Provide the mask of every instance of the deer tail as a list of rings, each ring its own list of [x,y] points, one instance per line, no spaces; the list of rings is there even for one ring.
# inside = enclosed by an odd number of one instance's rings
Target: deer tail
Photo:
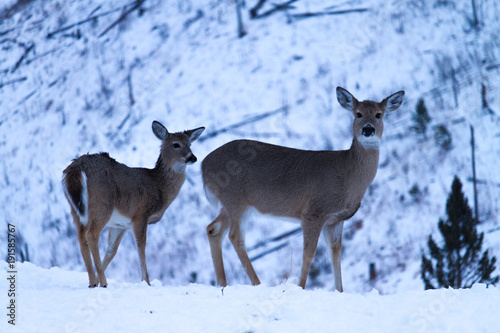
[[[85,225],[88,223],[88,197],[87,180],[87,176],[85,172],[81,170],[70,169],[70,170],[67,169],[64,171],[62,183],[65,194],[69,202],[78,215],[82,224]]]

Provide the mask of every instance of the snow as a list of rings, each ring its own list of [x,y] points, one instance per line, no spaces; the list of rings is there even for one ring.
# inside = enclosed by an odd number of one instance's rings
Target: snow
[[[120,162],[131,166],[154,167],[160,144],[151,131],[151,122],[158,119],[172,132],[205,125],[206,131],[191,147],[199,161],[222,144],[237,138],[249,138],[302,149],[347,149],[352,141],[352,116],[337,104],[335,86],[346,88],[358,98],[380,100],[403,88],[406,93],[402,108],[386,117],[381,145],[379,170],[356,215],[344,224],[342,269],[345,293],[365,293],[374,287],[384,294],[407,295],[408,291],[422,291],[419,265],[428,235],[436,236],[438,219],[444,217],[446,200],[455,174],[463,181],[466,196],[473,202],[469,125],[475,126],[477,168],[481,226],[490,254],[500,257],[500,158],[500,79],[499,6],[497,0],[478,1],[481,29],[472,29],[469,24],[470,2],[447,1],[379,0],[330,1],[338,10],[365,6],[369,12],[289,21],[288,14],[325,10],[324,0],[299,0],[294,9],[257,20],[244,19],[248,34],[242,39],[237,38],[234,1],[145,1],[142,16],[135,12],[100,38],[130,0],[24,1],[23,9],[0,21],[0,220],[15,224],[19,250],[28,248],[31,262],[42,268],[60,267],[80,275],[84,268],[70,214],[60,183],[62,171],[77,155],[105,151]],[[160,222],[148,228],[146,255],[150,278],[173,288],[193,281],[207,286],[213,283],[214,275],[205,228],[217,214],[205,198],[199,163],[187,167],[187,182]],[[267,286],[277,286],[287,278],[297,279],[301,265],[302,235],[296,234],[285,241],[282,249],[254,262],[257,275]],[[140,282],[138,255],[132,234],[128,231],[105,275],[117,285]],[[246,234],[248,247],[297,227],[293,224],[261,217],[250,220]],[[316,279],[309,278],[307,288],[333,289],[333,275],[322,237],[314,264],[321,272]],[[249,282],[228,239],[222,243],[228,283],[232,286]],[[413,111],[419,98],[424,98],[431,118],[427,140],[411,131]],[[287,105],[287,111],[203,141],[203,136],[218,129]],[[435,128],[445,124],[452,137],[452,149],[444,152],[434,141]],[[47,38],[48,34],[93,15],[99,15],[115,9],[119,10]],[[481,84],[487,88],[487,100],[494,114],[488,114],[481,107]],[[415,184],[424,193],[417,200],[408,193]],[[370,283],[368,267],[374,263],[378,279]],[[16,64],[31,43],[35,45],[17,68]],[[187,26],[186,22],[197,16],[198,10],[203,10],[203,17]],[[101,237],[101,254],[105,251],[107,231]],[[6,249],[6,237],[0,237],[0,249]],[[10,0],[1,4],[6,8],[17,2]],[[269,247],[249,252],[253,257]],[[255,1],[247,1],[247,10]]]
[[[141,283],[125,283],[110,279],[108,288],[86,289],[87,274],[55,268],[44,269],[29,263],[16,263],[19,294],[17,298],[18,309],[16,325],[12,327],[2,320],[3,332],[22,332],[151,332],[160,330],[167,332],[204,332],[208,333],[241,332],[375,332],[387,333],[392,332],[498,332],[500,328],[498,317],[500,309],[500,289],[479,284],[468,290],[443,289],[439,290],[403,292],[396,295],[381,295],[375,290],[361,294],[333,292],[321,289],[304,290],[289,281],[273,286],[233,285],[223,289],[200,284],[173,286],[163,286],[159,280],[153,280],[151,286]],[[6,279],[1,279],[0,290],[7,290]],[[0,262],[3,270],[8,268],[6,262]]]

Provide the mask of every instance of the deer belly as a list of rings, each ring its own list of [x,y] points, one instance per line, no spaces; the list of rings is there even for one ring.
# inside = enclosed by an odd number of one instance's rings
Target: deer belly
[[[270,212],[261,211],[257,208],[252,206],[250,206],[245,212],[243,216],[242,215],[242,220],[257,219],[269,219],[269,221],[279,221],[291,223],[301,223],[301,220],[299,218],[286,216],[287,215],[274,214]]]
[[[126,216],[120,214],[117,209],[114,209],[110,218],[107,224],[110,228],[118,228],[127,229],[131,228],[132,224],[132,222],[130,218]]]
[[[152,224],[156,223],[161,220],[162,217],[164,213],[164,210],[161,211],[156,213],[152,215],[148,218],[148,224]]]

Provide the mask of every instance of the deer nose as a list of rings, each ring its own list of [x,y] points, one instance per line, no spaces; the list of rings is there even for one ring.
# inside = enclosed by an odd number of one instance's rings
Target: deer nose
[[[375,132],[375,128],[371,125],[366,125],[362,130],[362,134],[366,137],[372,136]]]
[[[189,163],[195,163],[197,160],[196,156],[193,154],[192,154],[187,158],[186,162]]]

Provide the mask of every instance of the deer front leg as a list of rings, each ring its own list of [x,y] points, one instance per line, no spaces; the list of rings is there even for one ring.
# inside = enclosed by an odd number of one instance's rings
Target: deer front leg
[[[317,221],[305,220],[302,221],[303,237],[303,260],[299,283],[302,288],[305,288],[306,282],[308,275],[311,263],[314,257],[316,250],[318,242],[319,237],[324,223],[321,223]]]
[[[140,262],[141,272],[141,279],[150,285],[149,277],[148,276],[146,263],[145,252],[146,241],[147,231],[147,220],[141,220],[140,222],[136,221],[137,222],[132,221],[133,225],[133,230],[137,245]]]
[[[236,251],[242,265],[252,284],[253,285],[259,285],[260,281],[255,272],[247,253],[246,248],[245,242],[242,236],[240,223],[241,221],[241,214],[237,218],[231,217],[229,236],[231,242]]]
[[[216,276],[217,285],[223,287],[227,285],[226,277],[224,268],[221,244],[229,226],[228,219],[223,210],[221,212],[217,218],[211,223],[207,226],[206,230],[210,245],[212,259]]]
[[[330,248],[333,267],[333,271],[335,284],[335,289],[341,292],[343,291],[341,273],[341,256],[342,244],[343,220],[341,222],[330,224],[325,225],[324,230],[324,236]]]
[[[107,268],[109,264],[116,254],[119,245],[127,229],[117,228],[109,228],[108,245],[105,256],[103,262],[103,270],[104,272]]]

